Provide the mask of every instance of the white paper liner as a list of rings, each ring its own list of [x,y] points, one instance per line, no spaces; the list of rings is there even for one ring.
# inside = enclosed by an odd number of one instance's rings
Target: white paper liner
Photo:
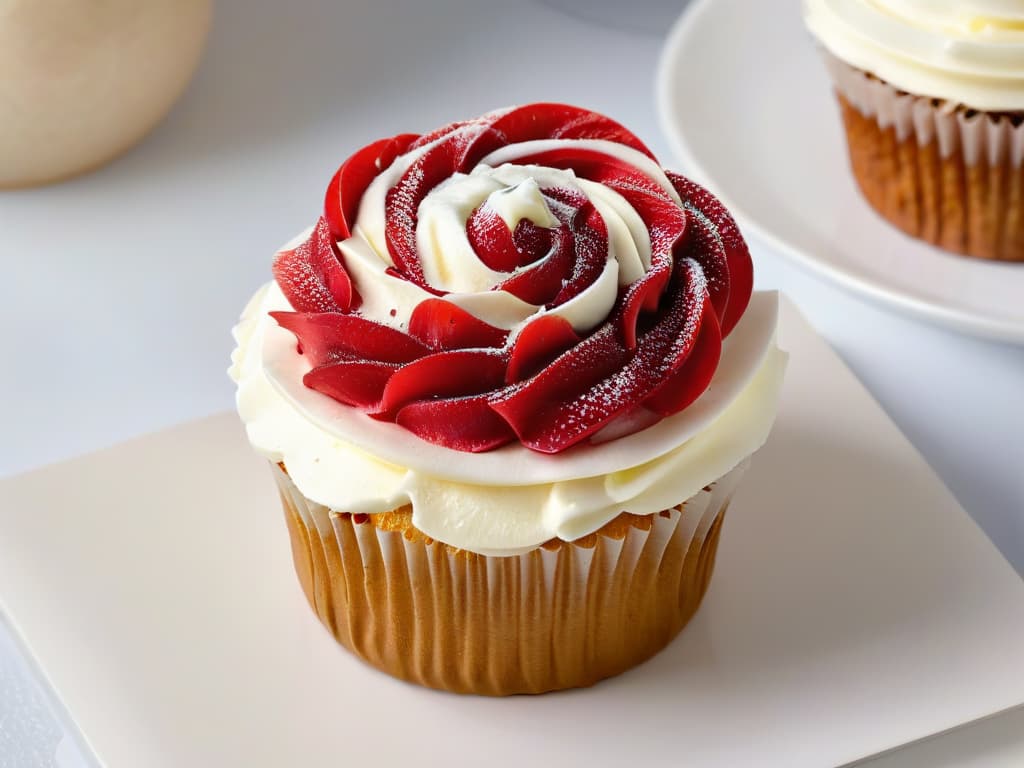
[[[1024,256],[1024,116],[976,111],[947,101],[907,94],[822,50],[840,102],[853,174],[865,199],[882,216],[904,232],[953,252],[983,259],[1022,262]]]
[[[710,580],[724,513],[747,462],[679,506],[608,535],[599,532],[574,543],[553,542],[518,556],[494,557],[458,550],[417,534],[379,528],[367,517],[336,512],[306,500],[279,465],[272,465],[285,508],[298,575],[314,612],[340,643],[367,662],[402,679],[445,690],[492,695],[541,692],[589,685],[636,665],[661,649],[680,631],[698,607]]]
[[[1014,126],[1010,117],[966,108],[955,103],[905,93],[889,84],[845,63],[831,54],[823,51],[827,67],[837,90],[866,117],[874,117],[882,129],[894,127],[898,142],[914,135],[920,147],[937,140],[941,157],[949,157],[961,151],[967,165],[975,165],[985,158],[991,166],[1008,163],[1018,169],[1024,162],[1024,125]]]

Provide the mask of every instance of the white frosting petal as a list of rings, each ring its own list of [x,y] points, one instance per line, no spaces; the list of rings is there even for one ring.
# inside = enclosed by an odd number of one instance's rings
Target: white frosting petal
[[[386,271],[389,264],[381,260],[369,244],[358,237],[352,237],[340,243],[339,248],[347,270],[360,295],[359,313],[368,319],[403,329],[407,328],[412,311],[421,302],[432,297],[430,293],[410,281],[390,275]]]
[[[253,446],[271,461],[283,461],[299,489],[312,500],[340,511],[378,513],[412,502],[415,527],[441,541],[484,554],[515,554],[555,537],[571,540],[595,530],[623,511],[648,514],[683,501],[742,461],[764,442],[773,419],[786,356],[772,343],[778,303],[774,294],[758,293],[724,346],[722,360],[710,386],[692,406],[642,431],[601,445],[583,445],[554,456],[541,456],[516,443],[488,453],[469,454],[426,443],[394,424],[377,421],[303,386],[300,380],[309,363],[297,352],[293,335],[277,326],[266,312],[290,307],[275,283],[263,287],[249,304],[234,332],[238,344],[230,373],[238,384],[238,407]]]
[[[418,211],[417,250],[427,283],[438,290],[457,292],[475,292],[486,291],[507,277],[507,274],[493,270],[481,262],[469,241],[466,232],[466,223],[473,211],[488,199],[492,192],[501,192],[504,188],[500,182],[487,176],[456,174],[431,191],[420,204]]]
[[[900,89],[916,95],[939,98],[980,110],[1001,111],[1024,111],[1024,4],[1017,0],[804,0],[804,17],[809,28],[827,50],[849,64],[873,74]]]
[[[547,206],[538,183],[535,177],[529,177],[511,186],[501,188],[489,195],[486,203],[504,222],[510,231],[514,231],[519,221],[526,219],[541,227],[551,228],[558,225],[558,221]]]
[[[651,246],[650,235],[640,216],[630,204],[617,192],[600,184],[580,178],[579,184],[602,217],[608,227],[610,251],[620,266],[618,277],[620,285],[629,285],[643,276],[651,266]]]
[[[548,314],[559,316],[568,321],[577,333],[585,334],[594,329],[608,317],[617,297],[619,282],[619,263],[610,257],[606,262],[601,274],[588,286],[576,296],[550,310]]]

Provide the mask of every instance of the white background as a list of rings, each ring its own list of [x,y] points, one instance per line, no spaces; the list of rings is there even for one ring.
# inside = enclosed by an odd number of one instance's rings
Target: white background
[[[670,167],[676,165],[659,130],[653,93],[658,54],[679,3],[630,4],[453,2],[332,3],[312,0],[284,3],[219,2],[209,47],[195,82],[166,121],[140,147],[98,172],[51,188],[0,193],[0,316],[4,354],[0,369],[0,475],[13,474],[232,406],[233,390],[225,373],[232,344],[228,332],[247,298],[268,276],[272,250],[317,217],[325,185],[338,164],[355,149],[386,134],[426,130],[506,104],[543,100],[570,101],[609,114],[637,133]],[[758,287],[783,289],[828,339],[1019,572],[1024,566],[1024,348],[960,336],[880,309],[803,274],[753,241]],[[710,88],[727,87],[710,72],[699,72]],[[798,13],[797,3],[780,3],[780,12]]]

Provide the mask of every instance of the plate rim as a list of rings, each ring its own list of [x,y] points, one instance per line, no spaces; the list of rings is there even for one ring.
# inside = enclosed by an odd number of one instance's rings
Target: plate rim
[[[674,118],[674,93],[677,82],[674,74],[686,50],[685,41],[697,33],[716,0],[693,0],[671,27],[659,56],[655,86],[656,109],[661,130],[672,151],[688,173],[718,196],[743,227],[748,229],[773,250],[812,275],[825,280],[853,295],[869,299],[877,305],[899,310],[913,317],[977,337],[1024,345],[1024,322],[986,316],[946,306],[938,302],[912,295],[838,264],[822,260],[764,226],[714,180],[714,176],[698,158],[686,138],[686,132]]]

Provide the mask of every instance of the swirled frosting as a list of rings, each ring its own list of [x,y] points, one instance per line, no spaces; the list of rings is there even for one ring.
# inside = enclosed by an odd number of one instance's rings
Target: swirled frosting
[[[848,64],[873,74],[900,89],[916,95],[942,99],[974,109],[990,111],[1024,111],[1024,4],[1016,0],[804,0],[804,15],[807,26],[825,48]]]
[[[639,139],[606,117],[567,105],[537,104],[493,113],[422,136],[402,135],[371,144],[345,161],[329,186],[324,214],[306,242],[278,254],[273,271],[294,312],[275,312],[275,320],[295,335],[312,368],[303,378],[306,386],[382,420],[391,421],[432,443],[468,452],[486,451],[515,440],[538,452],[556,453],[627,424],[644,425],[686,408],[705,389],[717,365],[722,345],[749,302],[752,279],[749,253],[731,218],[710,194],[683,177],[664,172]]]
[[[296,485],[311,500],[337,510],[375,514],[411,503],[415,527],[440,541],[483,554],[514,554],[553,538],[574,539],[596,530],[623,511],[646,515],[673,506],[737,466],[765,441],[774,416],[785,356],[775,348],[776,300],[771,294],[751,295],[750,255],[731,218],[711,195],[684,178],[664,171],[636,138],[605,117],[564,105],[533,105],[491,114],[420,137],[405,134],[369,145],[343,164],[329,186],[324,215],[312,229],[281,249],[274,261],[275,281],[257,292],[238,325],[231,374],[238,384],[238,407],[253,446],[272,461],[283,462]]]

